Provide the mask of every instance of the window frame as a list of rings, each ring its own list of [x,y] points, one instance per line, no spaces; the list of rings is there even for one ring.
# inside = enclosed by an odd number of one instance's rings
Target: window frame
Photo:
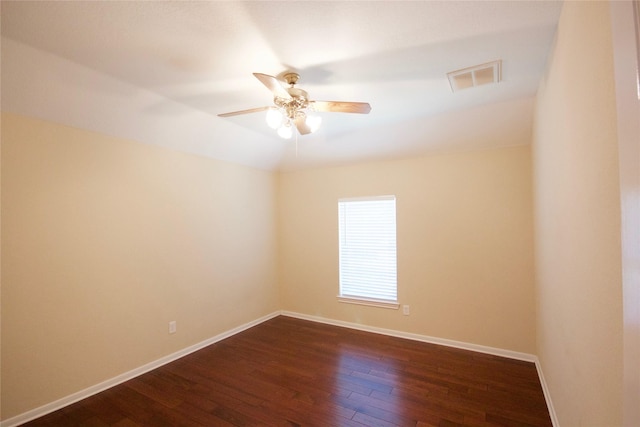
[[[370,196],[342,198],[338,199],[338,293],[337,298],[339,302],[392,309],[399,309],[398,286],[397,249],[397,197],[394,195],[384,195],[382,196]],[[342,282],[343,275],[342,262],[343,264],[342,245],[341,238],[343,234],[341,215],[342,204],[351,202],[380,201],[393,201],[394,211],[394,253],[395,261],[394,270],[395,300],[373,298],[362,295],[355,295],[343,294],[343,280]]]

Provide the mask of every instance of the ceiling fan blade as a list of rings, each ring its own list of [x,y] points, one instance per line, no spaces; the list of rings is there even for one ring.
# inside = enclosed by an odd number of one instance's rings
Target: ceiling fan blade
[[[252,73],[261,82],[277,97],[289,100],[291,96],[287,91],[275,77],[268,75],[260,73]]]
[[[297,129],[300,134],[303,135],[311,133],[312,131],[311,129],[306,122],[306,116],[302,115],[297,117],[296,118],[294,122]]]
[[[261,107],[250,109],[232,112],[220,114],[217,115],[220,117],[228,117],[238,115],[253,113],[267,110],[272,107]]]
[[[371,111],[371,107],[368,103],[360,102],[351,102],[329,101],[311,101],[310,103],[316,111],[321,112],[331,112],[352,113],[367,114]]]

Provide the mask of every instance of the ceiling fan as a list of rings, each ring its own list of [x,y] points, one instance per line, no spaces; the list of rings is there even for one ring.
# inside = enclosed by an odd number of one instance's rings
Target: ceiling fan
[[[270,127],[277,130],[278,135],[287,139],[291,138],[295,127],[300,135],[305,135],[313,132],[319,128],[321,121],[321,117],[313,113],[318,112],[334,112],[368,114],[371,109],[369,103],[359,102],[321,101],[310,100],[306,91],[295,87],[300,76],[296,73],[290,72],[283,75],[285,81],[290,87],[284,87],[276,77],[260,73],[252,73],[255,77],[269,89],[274,95],[274,106],[268,106],[220,114],[219,117],[226,117],[263,111],[267,111],[266,120]]]

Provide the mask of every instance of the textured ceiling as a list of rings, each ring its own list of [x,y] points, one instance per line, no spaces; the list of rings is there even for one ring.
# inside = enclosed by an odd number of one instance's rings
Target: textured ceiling
[[[2,2],[2,109],[83,128],[266,169],[287,169],[420,154],[434,151],[481,148],[527,143],[530,137],[533,101],[553,39],[562,3],[556,1],[336,2],[313,1],[297,2]],[[323,113],[323,124],[319,132],[298,138],[298,142],[281,140],[264,122],[264,112],[221,119],[218,113],[271,105],[271,93],[251,75],[254,71],[278,76],[290,69],[301,74],[298,86],[306,90],[312,99],[369,102],[373,108],[369,115]],[[452,93],[445,73],[496,59],[503,60],[503,82]]]

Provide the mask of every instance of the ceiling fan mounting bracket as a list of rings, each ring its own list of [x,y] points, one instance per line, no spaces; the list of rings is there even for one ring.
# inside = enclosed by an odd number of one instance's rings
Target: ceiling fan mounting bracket
[[[299,79],[299,74],[292,72],[282,75],[284,76],[283,77],[287,83],[288,84],[293,87],[297,82]]]

